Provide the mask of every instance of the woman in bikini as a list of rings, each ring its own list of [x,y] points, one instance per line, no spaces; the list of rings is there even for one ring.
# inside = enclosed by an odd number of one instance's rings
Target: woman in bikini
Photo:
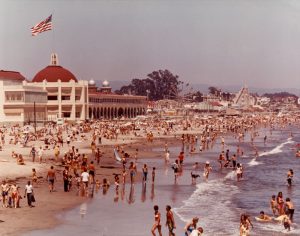
[[[156,204],[154,207],[155,222],[154,223],[151,231],[153,236],[156,236],[155,232],[156,228],[159,234],[159,236],[162,236],[161,227],[160,218],[161,220],[161,215],[159,211],[158,212],[159,208]]]

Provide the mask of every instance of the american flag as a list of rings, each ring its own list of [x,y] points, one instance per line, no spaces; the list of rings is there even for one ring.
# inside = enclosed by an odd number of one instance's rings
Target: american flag
[[[51,14],[48,18],[32,27],[31,30],[32,36],[35,36],[39,34],[40,33],[50,30],[52,30],[52,16]]]

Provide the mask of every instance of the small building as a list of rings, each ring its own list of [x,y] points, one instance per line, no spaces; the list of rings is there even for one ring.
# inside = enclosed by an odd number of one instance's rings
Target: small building
[[[46,107],[47,101],[47,92],[42,88],[30,86],[25,79],[25,77],[18,72],[14,71],[8,71],[0,70],[0,117],[1,123],[15,123],[24,124],[31,123],[35,121],[39,123],[45,121],[47,116],[47,111]]]

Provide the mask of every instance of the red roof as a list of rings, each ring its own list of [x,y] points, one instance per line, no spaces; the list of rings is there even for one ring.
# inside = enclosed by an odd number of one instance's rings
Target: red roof
[[[26,79],[25,78],[22,74],[19,73],[21,72],[12,71],[8,71],[0,70],[0,78],[8,79],[13,80],[18,80],[22,81]]]
[[[70,82],[71,80],[75,80],[73,81],[78,82],[76,78],[71,72],[64,68],[60,66],[55,66],[51,65],[46,67],[36,74],[32,81],[33,82],[43,82],[43,80],[46,80],[48,82],[56,82],[59,80],[61,80],[61,82]]]

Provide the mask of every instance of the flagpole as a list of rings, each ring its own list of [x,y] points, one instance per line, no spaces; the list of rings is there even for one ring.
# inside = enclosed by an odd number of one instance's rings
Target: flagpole
[[[53,28],[55,28],[53,23],[54,21],[53,22],[54,16],[54,11],[53,9],[52,16],[52,52],[50,53],[55,53],[55,32],[54,34],[55,29]]]

